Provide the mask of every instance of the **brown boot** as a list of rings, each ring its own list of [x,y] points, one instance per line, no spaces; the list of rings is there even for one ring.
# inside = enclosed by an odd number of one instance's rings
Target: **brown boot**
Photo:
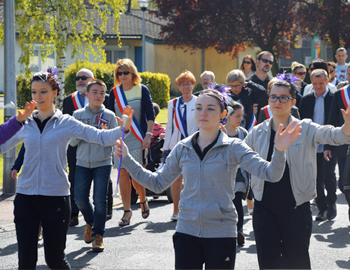
[[[93,240],[93,238],[91,236],[92,232],[93,234],[92,229],[92,225],[86,224],[86,229],[84,235],[84,240],[87,244],[92,242]]]
[[[101,235],[97,234],[96,234],[92,243],[92,247],[94,252],[100,252],[104,251],[103,237]]]

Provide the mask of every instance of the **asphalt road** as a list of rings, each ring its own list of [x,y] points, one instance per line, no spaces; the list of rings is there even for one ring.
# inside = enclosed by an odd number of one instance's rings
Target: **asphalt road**
[[[118,227],[117,223],[122,214],[121,207],[115,208],[112,220],[107,222],[104,240],[105,246],[105,251],[101,253],[95,253],[91,251],[91,245],[83,242],[83,235],[86,225],[81,217],[79,226],[69,228],[66,252],[68,260],[73,269],[174,269],[174,253],[172,245],[172,236],[175,230],[176,223],[169,220],[172,213],[172,204],[167,203],[166,196],[159,199],[150,201],[151,213],[148,219],[142,219],[139,204],[132,206],[133,214],[130,227]],[[334,221],[318,222],[314,221],[310,247],[311,264],[313,269],[350,269],[350,247],[349,223],[345,198],[342,194],[338,194],[337,206],[338,210],[338,215]],[[245,219],[244,232],[246,236],[246,245],[237,248],[236,269],[258,269],[256,250],[252,228],[252,217],[246,214]],[[15,231],[0,233],[0,269],[17,269],[17,248]],[[38,269],[45,269],[46,265],[44,260],[43,241],[39,242]],[[312,206],[314,217],[317,213],[316,207]]]

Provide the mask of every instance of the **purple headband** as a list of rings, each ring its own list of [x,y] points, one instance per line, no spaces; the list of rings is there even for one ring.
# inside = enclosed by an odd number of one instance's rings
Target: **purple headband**
[[[35,77],[39,77],[43,82],[47,82],[49,74],[49,73],[52,74],[55,79],[57,83],[59,88],[60,88],[61,83],[57,80],[60,78],[57,74],[58,74],[58,69],[56,68],[49,68],[45,71],[42,71],[38,72],[33,75],[33,79]]]
[[[288,82],[288,83],[293,84],[298,81],[300,80],[295,76],[293,74],[289,75],[286,75],[284,68],[283,70],[283,74],[277,74],[276,77],[278,80],[282,80]]]

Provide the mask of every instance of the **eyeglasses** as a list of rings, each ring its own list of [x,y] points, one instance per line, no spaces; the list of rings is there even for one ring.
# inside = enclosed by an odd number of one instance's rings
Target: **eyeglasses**
[[[281,103],[287,103],[290,99],[293,100],[293,98],[292,97],[284,96],[285,95],[278,97],[274,95],[270,95],[272,96],[269,96],[268,100],[273,103],[277,102],[278,99]]]
[[[130,72],[129,71],[125,71],[123,72],[119,72],[115,73],[118,75],[116,76],[122,76],[124,74],[126,76],[130,74]]]
[[[252,64],[252,62],[250,61],[243,61],[244,64]]]
[[[296,74],[300,76],[302,76],[306,74],[306,72],[297,72]]]
[[[241,87],[243,85],[241,84],[237,85],[228,85],[228,87],[230,87],[232,89],[237,89]]]
[[[336,69],[333,69],[329,70],[329,73],[333,73],[335,70]]]
[[[192,83],[189,83],[185,84],[180,84],[181,87],[187,87],[185,86],[189,87],[193,85]]]
[[[84,81],[88,78],[92,78],[93,77],[89,77],[85,75],[81,76],[76,76],[76,81],[79,81],[80,79]]]
[[[261,61],[265,63],[269,63],[271,66],[273,63],[274,62],[267,59],[262,58]]]

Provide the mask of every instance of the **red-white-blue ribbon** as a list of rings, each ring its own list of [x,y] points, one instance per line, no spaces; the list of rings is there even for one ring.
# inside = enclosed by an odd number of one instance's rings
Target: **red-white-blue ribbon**
[[[266,118],[267,119],[271,118],[273,115],[269,105],[268,105],[264,107],[264,110]]]
[[[253,112],[253,115],[248,127],[248,132],[250,132],[257,123],[256,117],[255,116]]]
[[[102,118],[103,116],[103,112],[99,113],[101,114],[95,116],[96,119],[98,120],[97,125],[100,126],[101,124],[102,123],[107,124],[107,120],[106,120]]]
[[[349,105],[350,101],[349,96],[349,85],[340,89],[341,93],[341,95],[344,105],[345,109],[347,109]]]
[[[72,96],[73,104],[76,110],[79,109],[81,109],[85,107],[85,101],[86,100],[82,101],[78,91],[76,91],[72,93]]]
[[[181,108],[181,103],[180,101],[181,97],[174,99],[173,103],[174,109],[174,118],[176,126],[179,130],[183,136],[184,138],[188,137],[187,125],[185,124],[184,119],[182,115]]]
[[[114,87],[113,90],[115,97],[116,102],[119,109],[122,114],[124,109],[128,104],[128,103],[125,95],[123,90],[119,87]],[[133,117],[133,118],[130,129],[131,129],[131,131],[139,141],[143,142],[143,140],[145,136],[140,126],[135,117]]]

